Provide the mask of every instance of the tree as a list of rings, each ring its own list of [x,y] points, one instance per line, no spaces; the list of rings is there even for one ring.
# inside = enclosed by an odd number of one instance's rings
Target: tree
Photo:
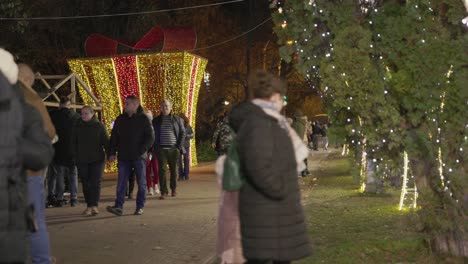
[[[371,161],[378,166],[401,164],[399,160],[403,151],[407,151],[420,195],[420,218],[430,238],[431,244],[436,251],[466,256],[468,239],[467,232],[468,184],[464,164],[466,144],[466,123],[468,95],[466,87],[468,62],[466,28],[460,23],[463,17],[462,1],[448,0],[400,2],[396,1],[375,2],[366,0],[357,5],[354,1],[325,2],[289,0],[282,6],[275,6],[274,20],[276,24],[275,30],[282,45],[280,53],[285,60],[295,60],[302,75],[316,79],[325,98],[325,107],[336,125],[342,125],[348,132],[348,137],[356,163],[365,172],[367,162]]]

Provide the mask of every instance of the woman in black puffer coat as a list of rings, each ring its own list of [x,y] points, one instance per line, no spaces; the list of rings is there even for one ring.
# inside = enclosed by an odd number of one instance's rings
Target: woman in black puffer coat
[[[286,263],[306,257],[311,253],[302,207],[300,203],[300,193],[297,175],[304,158],[308,153],[307,147],[302,142],[289,126],[286,119],[279,113],[283,105],[283,96],[287,90],[282,82],[271,74],[264,72],[258,72],[251,79],[250,84],[253,100],[236,106],[231,112],[229,119],[230,125],[237,134],[241,164],[246,181],[240,191],[239,198],[239,210],[243,251],[248,263]]]
[[[78,170],[78,174],[82,181],[83,191],[87,207],[87,209],[82,213],[87,216],[96,215],[99,213],[98,209],[98,205],[100,198],[101,179],[104,171],[105,161],[105,150],[107,149],[109,141],[107,132],[104,126],[94,115],[94,110],[88,106],[84,106],[81,111],[81,118],[75,125],[72,135],[72,153],[76,161]]]

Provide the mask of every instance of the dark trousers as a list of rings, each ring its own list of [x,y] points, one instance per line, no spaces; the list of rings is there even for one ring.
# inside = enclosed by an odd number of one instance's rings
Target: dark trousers
[[[136,175],[134,170],[133,169],[130,175],[129,174],[128,184],[127,188],[126,195],[130,196],[133,195],[134,185],[135,187],[135,181]]]
[[[179,164],[179,178],[182,179],[187,179],[189,178],[190,160],[190,147],[188,147],[187,149],[186,147],[186,152],[182,155],[180,155]]]
[[[166,167],[168,163],[170,172],[170,187],[173,192],[177,191],[176,190],[177,178],[177,164],[179,157],[179,150],[175,148],[169,149],[159,149],[157,152],[157,158],[159,163],[160,181],[160,188],[161,194],[168,194],[168,190],[166,178]]]
[[[319,139],[319,135],[317,134],[313,134],[312,137],[313,146],[313,150],[318,150]]]
[[[263,260],[249,259],[244,263],[247,264],[289,264],[292,262],[288,261],[281,261]]]
[[[83,190],[84,197],[87,205],[87,207],[97,207],[100,199],[101,183],[102,176],[104,171],[104,161],[100,161],[96,162],[77,164],[78,174],[81,179]]]
[[[126,190],[127,190],[127,182],[134,169],[135,173],[138,186],[138,190],[136,202],[137,209],[144,208],[146,197],[146,163],[144,159],[137,159],[139,160],[125,161],[119,160],[117,165],[118,169],[118,178],[116,194],[115,207],[122,208],[124,203]]]
[[[52,163],[49,169],[51,170],[49,176],[48,183],[48,187],[49,197],[55,196],[59,200],[63,200],[65,189],[65,182],[66,178],[68,179],[70,191],[70,200],[76,200],[77,198],[78,181],[77,172],[76,166],[72,165],[61,165]]]

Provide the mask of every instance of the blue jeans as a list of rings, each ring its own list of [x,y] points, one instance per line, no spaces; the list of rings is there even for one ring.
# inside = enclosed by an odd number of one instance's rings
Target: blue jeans
[[[189,155],[190,151],[190,147],[188,147],[187,149],[186,147],[186,152],[182,155],[180,155],[179,162],[179,178],[183,179],[187,179],[189,178],[190,160]]]
[[[127,184],[133,169],[135,172],[138,186],[138,190],[136,202],[137,209],[144,208],[146,197],[146,161],[143,159],[139,159],[137,160],[129,161],[125,161],[119,160],[117,165],[118,169],[118,178],[116,194],[115,207],[122,208],[124,203],[126,191],[127,191]]]
[[[78,179],[76,166],[72,166],[53,164],[51,173],[55,175],[56,186],[55,187],[55,195],[58,200],[63,200],[63,198],[65,187],[65,177],[68,177],[69,182],[70,186],[70,199],[73,200],[77,199]],[[49,195],[50,193],[50,185],[49,187]]]
[[[50,253],[49,236],[46,225],[44,212],[45,208],[45,204],[44,203],[45,199],[44,176],[27,176],[28,186],[28,196],[29,204],[33,206],[35,211],[35,220],[39,229],[33,233],[29,233],[28,237],[30,244],[30,251],[33,264],[50,264]]]

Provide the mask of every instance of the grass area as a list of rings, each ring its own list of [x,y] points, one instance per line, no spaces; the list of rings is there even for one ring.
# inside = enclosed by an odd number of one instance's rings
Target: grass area
[[[417,232],[417,216],[411,212],[402,212],[397,209],[400,191],[388,187],[384,193],[376,195],[363,194],[358,192],[359,186],[351,177],[348,161],[337,154],[331,154],[318,171],[312,173],[318,177],[316,182],[310,177],[304,182],[305,210],[307,218],[308,229],[314,249],[314,255],[297,263],[303,264],[308,263],[429,263],[464,263],[462,259],[439,256],[432,254],[426,245],[423,233]]]

